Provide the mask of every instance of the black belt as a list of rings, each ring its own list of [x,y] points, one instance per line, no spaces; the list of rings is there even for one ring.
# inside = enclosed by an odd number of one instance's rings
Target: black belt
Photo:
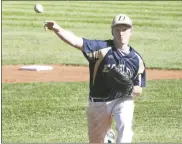
[[[109,98],[111,97],[107,98],[93,98],[89,96],[89,100],[92,102],[106,102],[116,99],[114,98]]]

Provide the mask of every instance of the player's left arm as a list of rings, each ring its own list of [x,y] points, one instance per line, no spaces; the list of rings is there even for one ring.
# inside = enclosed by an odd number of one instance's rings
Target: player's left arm
[[[142,87],[138,85],[135,85],[133,89],[132,95],[137,96],[141,95],[142,93]]]
[[[145,75],[145,70],[143,74],[138,74],[138,75],[134,82],[134,86],[133,90],[132,95],[137,96],[141,95],[142,93],[142,88],[145,87],[145,78],[146,80]]]

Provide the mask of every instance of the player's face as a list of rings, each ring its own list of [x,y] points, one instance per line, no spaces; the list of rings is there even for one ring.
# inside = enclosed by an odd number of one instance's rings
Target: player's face
[[[124,24],[120,25],[117,25],[113,27],[113,32],[112,30],[115,42],[117,42],[117,44],[121,45],[128,44],[130,37],[132,34],[132,28],[130,26],[126,25],[122,25]]]

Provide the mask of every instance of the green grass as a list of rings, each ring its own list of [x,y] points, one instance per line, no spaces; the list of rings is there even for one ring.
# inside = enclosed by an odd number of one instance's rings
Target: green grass
[[[45,83],[13,84],[2,84],[2,142],[12,142],[40,143],[77,142],[88,142],[87,133],[86,111],[88,90],[88,83],[81,82],[79,83]],[[135,102],[135,108],[134,131],[135,133],[134,138],[134,142],[171,142],[176,143],[182,142],[182,107],[181,105],[182,101],[181,97],[182,89],[181,90],[182,80],[164,80],[162,81],[148,81],[147,85],[147,89],[145,89],[142,96],[137,98]]]
[[[181,55],[182,51],[182,44],[181,40],[182,34],[182,9],[181,11],[182,2],[178,1],[155,1],[151,2],[147,1],[124,1],[126,2],[118,1],[78,1],[55,1],[54,3],[46,1],[34,2],[36,1],[2,1],[2,64],[57,64],[61,63],[70,64],[77,64],[88,65],[88,63],[80,52],[62,42],[53,32],[45,32],[43,28],[43,22],[46,20],[55,20],[63,27],[72,31],[79,36],[91,39],[112,39],[110,30],[110,26],[113,16],[120,13],[126,13],[132,18],[134,25],[134,32],[130,44],[138,50],[145,60],[148,67],[157,68],[178,69],[182,69],[182,59]],[[41,14],[37,14],[34,12],[33,7],[36,3],[40,3],[44,5],[45,12]]]
[[[69,84],[61,83],[37,83],[33,84],[3,84],[2,113],[2,118],[3,128],[2,127],[3,134],[3,142],[39,142],[43,143],[48,142],[82,142],[86,141],[87,136],[84,132],[86,131],[86,119],[85,114],[87,98],[87,84],[83,83],[76,84],[68,83]]]
[[[150,81],[149,80],[147,89],[144,92],[143,96],[138,98],[136,102],[135,117],[134,125],[135,135],[134,137],[136,142],[162,142],[166,143],[169,142],[181,143],[182,141],[182,108],[181,104],[182,102],[181,95],[182,91],[181,87],[182,85],[182,81],[180,80],[162,80],[160,81]]]

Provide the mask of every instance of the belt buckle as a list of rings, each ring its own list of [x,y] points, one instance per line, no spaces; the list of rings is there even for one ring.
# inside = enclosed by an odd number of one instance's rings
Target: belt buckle
[[[102,100],[101,98],[99,99],[92,98],[91,95],[89,98],[91,102],[107,102],[107,100],[103,98]]]

